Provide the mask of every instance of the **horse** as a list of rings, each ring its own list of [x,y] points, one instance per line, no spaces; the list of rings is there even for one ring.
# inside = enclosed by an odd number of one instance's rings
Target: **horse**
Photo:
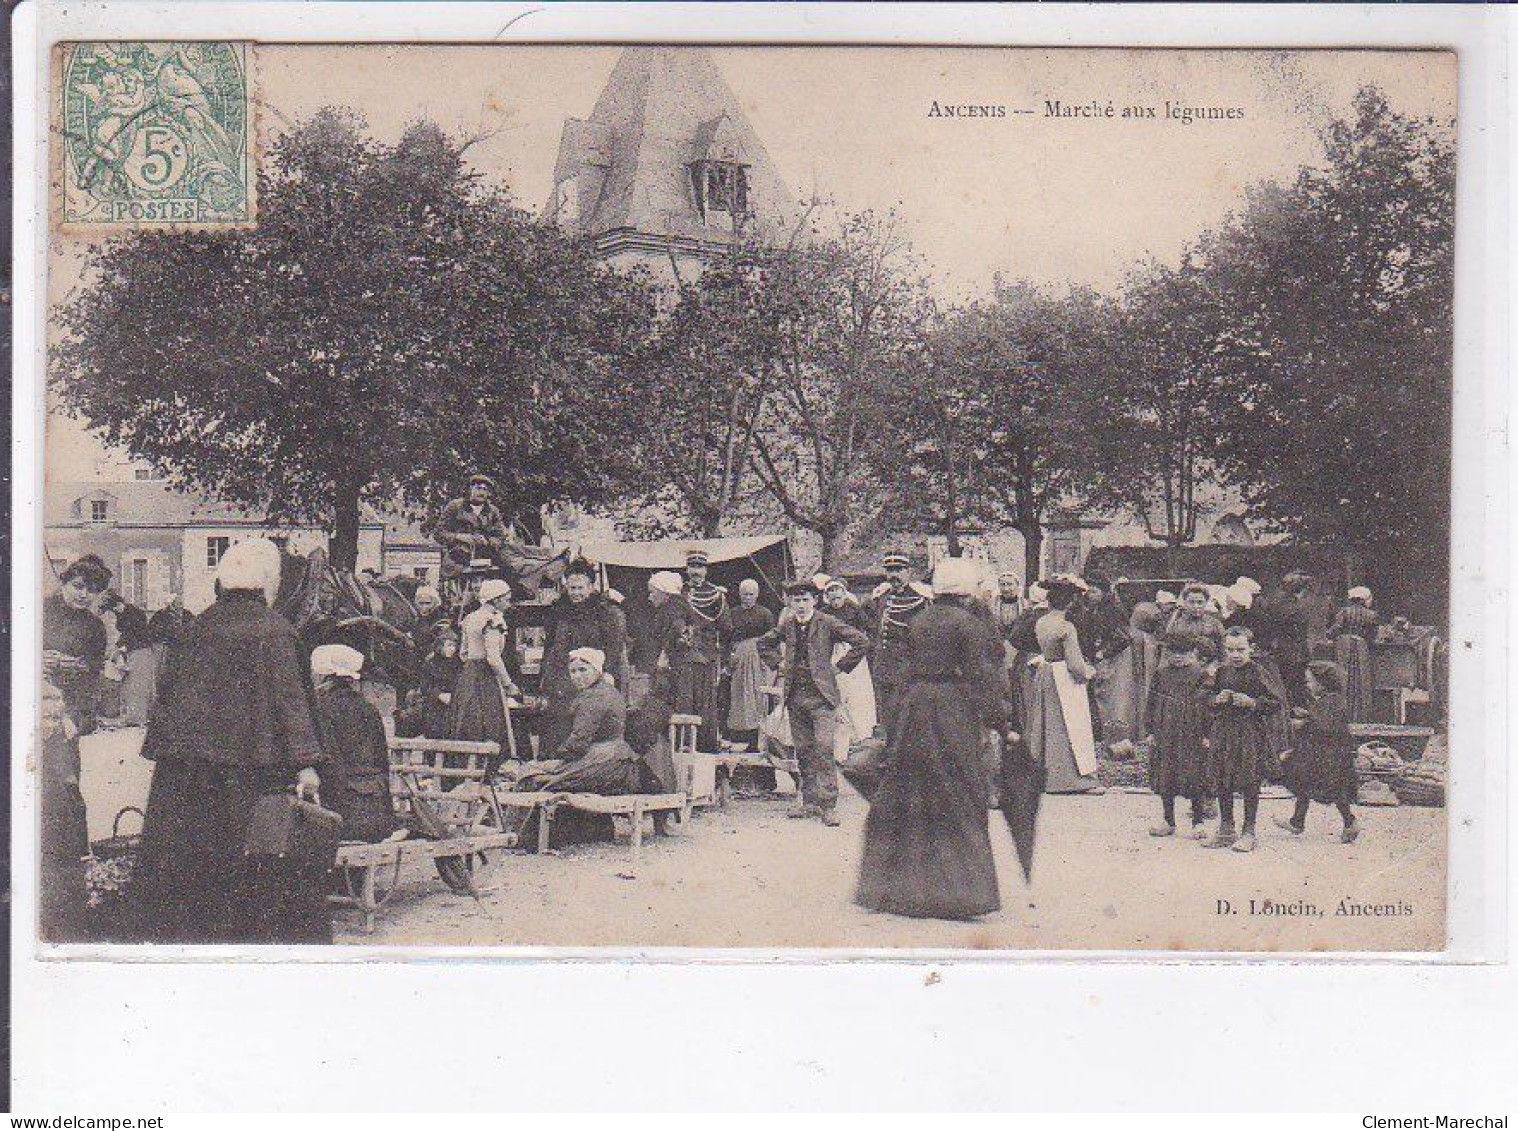
[[[423,618],[414,601],[422,579],[402,575],[372,580],[333,567],[326,552],[319,548],[304,556],[282,552],[280,589],[273,606],[293,624],[308,654],[320,644],[345,643],[366,654],[370,677],[402,687],[415,684],[426,653],[415,632]],[[533,547],[518,555],[508,578],[516,589],[531,591],[561,578],[568,562],[568,553]],[[504,570],[470,571],[466,583],[446,587],[444,613],[455,622],[461,618],[478,581],[488,576],[501,576]]]

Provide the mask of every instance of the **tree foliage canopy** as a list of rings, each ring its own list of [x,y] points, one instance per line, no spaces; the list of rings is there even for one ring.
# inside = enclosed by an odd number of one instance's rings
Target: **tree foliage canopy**
[[[352,564],[360,503],[432,507],[473,468],[496,475],[507,510],[532,520],[543,503],[566,497],[594,500],[619,480],[614,458],[622,416],[604,411],[617,367],[646,331],[649,296],[642,280],[614,274],[586,247],[534,223],[499,192],[484,189],[464,163],[465,146],[429,123],[413,124],[393,146],[377,143],[353,113],[326,109],[277,138],[261,171],[259,223],[245,232],[135,234],[100,246],[87,266],[87,283],[63,310],[53,373],[64,404],[111,441],[169,473],[174,483],[267,511],[272,518],[315,520],[335,526],[334,559]]]

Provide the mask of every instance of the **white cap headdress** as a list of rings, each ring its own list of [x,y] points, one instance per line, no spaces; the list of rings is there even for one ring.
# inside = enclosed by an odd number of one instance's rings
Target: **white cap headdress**
[[[933,574],[932,588],[935,596],[972,596],[977,592],[979,574],[975,560],[964,558],[945,558],[938,563]]]
[[[338,677],[353,679],[359,678],[364,662],[363,654],[349,646],[340,644],[329,644],[319,646],[312,651],[311,666],[313,678]]]
[[[234,544],[226,551],[217,567],[216,579],[223,590],[256,590],[262,592],[267,603],[272,604],[278,592],[280,581],[281,552],[278,546],[268,539],[252,538]]]
[[[652,575],[649,580],[650,588],[669,595],[679,595],[683,587],[683,580],[679,574],[669,571],[659,571]]]
[[[489,604],[502,597],[510,598],[512,591],[509,582],[499,579],[487,579],[481,583],[478,596],[482,605]]]
[[[579,661],[586,664],[599,672],[604,671],[606,660],[606,656],[603,650],[590,647],[582,647],[571,650],[568,655],[568,659],[572,661]]]
[[[1372,592],[1368,587],[1362,586],[1357,586],[1349,589],[1347,595],[1350,600],[1360,600],[1369,603],[1372,599]]]

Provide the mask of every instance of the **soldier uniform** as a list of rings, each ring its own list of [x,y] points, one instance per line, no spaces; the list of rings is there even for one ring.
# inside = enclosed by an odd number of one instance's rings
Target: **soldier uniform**
[[[904,573],[899,580],[885,582],[873,592],[869,607],[874,639],[871,663],[880,720],[889,734],[898,697],[907,682],[910,663],[908,632],[912,620],[931,603],[931,591],[927,586],[905,580]],[[883,559],[883,566],[889,572],[904,571],[910,563],[905,554],[889,553]]]
[[[726,590],[704,579],[701,583],[688,582],[684,596],[689,644],[682,652],[677,669],[673,673],[676,689],[676,711],[700,715],[702,720],[698,738],[700,750],[715,752],[720,749],[717,693],[722,663],[731,633],[731,612]],[[687,566],[705,567],[710,563],[707,554],[698,550],[687,554]]]

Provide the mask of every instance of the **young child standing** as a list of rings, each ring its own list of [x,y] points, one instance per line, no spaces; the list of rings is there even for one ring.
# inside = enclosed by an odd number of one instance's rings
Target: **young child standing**
[[[1223,661],[1201,686],[1202,700],[1211,713],[1207,768],[1220,805],[1220,822],[1216,834],[1203,845],[1209,848],[1230,848],[1239,852],[1252,852],[1256,846],[1256,823],[1264,759],[1272,757],[1269,718],[1282,705],[1278,696],[1269,689],[1265,674],[1253,657],[1252,633],[1245,627],[1231,629],[1223,636]],[[1235,832],[1233,799],[1236,793],[1244,798],[1243,832]]]
[[[1306,817],[1312,800],[1336,806],[1343,821],[1342,843],[1354,843],[1361,830],[1351,808],[1357,789],[1354,761],[1355,745],[1350,730],[1350,711],[1344,691],[1345,672],[1336,662],[1314,661],[1308,665],[1305,681],[1310,704],[1294,711],[1293,729],[1296,735],[1295,745],[1285,764],[1287,783],[1298,798],[1291,818],[1276,818],[1276,825],[1297,836],[1305,831]]]
[[[1200,648],[1211,644],[1209,639],[1165,632],[1160,639],[1166,657],[1156,673],[1150,691],[1144,729],[1150,740],[1149,785],[1162,800],[1163,822],[1150,828],[1150,836],[1167,837],[1176,833],[1175,803],[1178,796],[1190,800],[1190,817],[1194,837],[1205,836],[1206,758],[1205,743],[1210,719],[1198,691],[1207,673],[1201,661]]]

